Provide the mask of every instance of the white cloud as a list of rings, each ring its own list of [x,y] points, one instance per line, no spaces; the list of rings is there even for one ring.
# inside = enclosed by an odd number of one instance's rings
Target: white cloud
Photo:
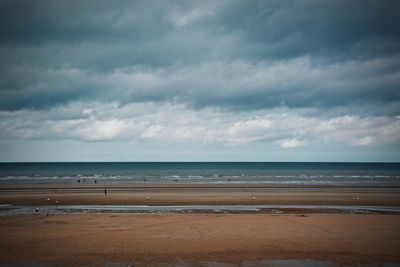
[[[93,141],[111,140],[115,139],[121,135],[125,130],[129,128],[124,121],[116,119],[110,119],[112,120],[100,121],[91,121],[82,125],[78,128],[76,128],[76,132],[77,132],[79,136],[86,140]]]
[[[145,138],[151,138],[156,137],[161,135],[161,132],[163,128],[163,126],[159,125],[152,125],[144,131],[141,136]]]
[[[400,143],[400,117],[363,117],[352,115],[348,115],[323,119],[319,117],[295,114],[289,110],[264,110],[235,112],[212,108],[206,108],[194,110],[182,104],[170,103],[143,103],[120,106],[116,103],[87,102],[76,102],[66,106],[54,107],[50,112],[44,111],[30,111],[0,112],[0,121],[1,137],[27,139],[41,138],[62,139],[74,139],[86,141],[119,140],[139,141],[145,139],[152,139],[164,142],[187,142],[196,144],[211,143],[217,143],[229,145],[237,145],[254,142],[276,142],[283,148],[303,146],[313,142],[342,143],[357,146],[363,146],[396,143]]]
[[[354,116],[346,115],[347,116],[337,117],[321,122],[319,126],[316,130],[316,133],[320,135],[325,141],[329,142],[333,141],[358,146],[375,145],[391,143],[400,143],[400,119],[397,117],[367,117],[363,118],[358,116]]]
[[[303,141],[299,140],[295,138],[291,138],[293,139],[288,139],[280,140],[279,143],[282,148],[293,148],[306,145],[307,144]]]
[[[272,127],[273,123],[270,119],[264,118],[254,118],[256,119],[251,119],[243,121],[238,121],[234,123],[228,128],[226,133],[227,137],[227,141],[231,143],[241,143],[255,141],[264,139],[268,137],[271,132],[273,132]]]

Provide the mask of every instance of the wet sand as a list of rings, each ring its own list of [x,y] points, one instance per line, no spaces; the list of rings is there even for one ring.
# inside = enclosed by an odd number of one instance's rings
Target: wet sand
[[[46,185],[0,186],[0,204],[29,205],[45,205],[54,204],[57,200],[59,205],[88,205],[92,204],[99,205],[105,204],[118,205],[206,205],[218,204],[225,205],[244,205],[248,204],[285,205],[366,205],[389,206],[400,206],[400,188],[351,187],[325,186],[290,186],[268,185],[240,185],[236,184],[226,185],[162,185],[152,184],[122,185],[110,184],[106,185]],[[107,196],[103,193],[107,187]]]
[[[134,264],[144,266],[161,264],[198,266],[207,263],[220,264],[225,263],[252,266],[261,265],[269,260],[286,259],[326,261],[341,264],[400,263],[400,216],[386,215],[341,215],[337,214],[283,215],[228,214],[224,215],[206,214],[104,214],[75,214],[47,216],[43,215],[9,216],[0,219],[0,264],[40,264],[56,266],[62,266],[119,264],[123,265]]]

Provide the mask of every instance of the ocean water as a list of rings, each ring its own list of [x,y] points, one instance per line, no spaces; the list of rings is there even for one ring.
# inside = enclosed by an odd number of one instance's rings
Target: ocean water
[[[123,162],[97,162],[95,163],[0,163],[0,184],[49,183],[83,183],[87,184],[94,183],[163,183],[167,184],[180,183],[210,183],[221,184],[228,183],[273,184],[340,185],[390,186],[400,186],[400,163],[275,163],[269,162],[265,163],[255,162],[224,162],[220,163],[210,162],[192,163],[160,162],[131,163]]]

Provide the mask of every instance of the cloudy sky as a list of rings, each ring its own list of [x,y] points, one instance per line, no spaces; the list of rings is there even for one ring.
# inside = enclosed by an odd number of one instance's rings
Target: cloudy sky
[[[0,4],[0,161],[400,161],[400,38],[399,1],[284,1],[103,1],[26,1],[2,0]]]

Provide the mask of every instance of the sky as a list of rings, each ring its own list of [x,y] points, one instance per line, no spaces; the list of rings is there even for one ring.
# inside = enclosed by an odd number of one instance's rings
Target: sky
[[[340,0],[278,1],[227,0],[209,1],[57,1],[50,0],[30,1],[1,0],[0,5],[0,161],[393,161],[400,162],[400,36],[399,1]]]

